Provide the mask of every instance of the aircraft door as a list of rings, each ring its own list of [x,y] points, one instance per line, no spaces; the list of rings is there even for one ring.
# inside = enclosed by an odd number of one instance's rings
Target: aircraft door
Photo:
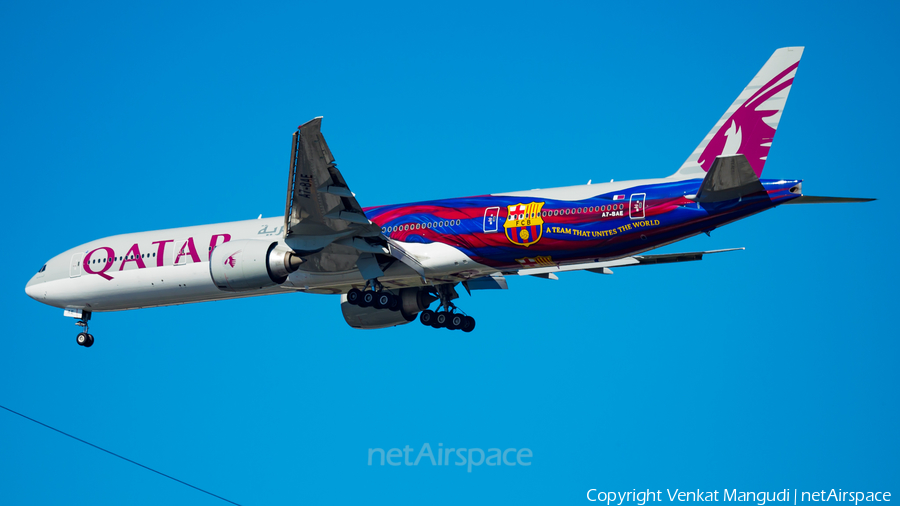
[[[85,253],[76,253],[72,258],[70,262],[70,277],[79,277],[82,272],[82,261]]]
[[[485,210],[483,226],[483,231],[486,233],[493,232],[497,232],[498,228],[499,212],[499,207],[492,207]]]
[[[631,195],[629,205],[629,215],[632,220],[639,219],[643,219],[645,216],[645,205],[646,193],[637,193]]]

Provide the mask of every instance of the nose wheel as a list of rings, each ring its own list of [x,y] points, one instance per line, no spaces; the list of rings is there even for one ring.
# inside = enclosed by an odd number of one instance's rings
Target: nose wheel
[[[76,340],[77,344],[81,346],[88,347],[88,348],[92,346],[94,342],[94,338],[91,334],[84,332],[77,334]]]

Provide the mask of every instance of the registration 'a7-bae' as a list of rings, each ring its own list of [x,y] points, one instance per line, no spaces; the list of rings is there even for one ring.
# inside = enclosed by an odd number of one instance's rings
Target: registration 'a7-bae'
[[[507,289],[507,275],[554,277],[559,273],[578,269],[608,275],[612,268],[700,260],[702,256],[741,248],[666,254],[646,254],[650,251],[781,205],[865,201],[872,199],[803,196],[800,180],[761,178],[804,48],[778,48],[682,165],[669,177],[514,192],[362,208],[339,169],[321,131],[321,116],[301,125],[293,135],[284,216],[111,236],[81,244],[50,259],[26,285],[25,292],[35,300],[62,309],[82,327],[76,342],[89,348],[94,342],[87,325],[93,313],[299,291],[314,294],[339,294],[343,318],[353,328],[372,329],[402,325],[418,318],[424,325],[471,332],[476,321],[456,307],[459,285],[468,290]]]

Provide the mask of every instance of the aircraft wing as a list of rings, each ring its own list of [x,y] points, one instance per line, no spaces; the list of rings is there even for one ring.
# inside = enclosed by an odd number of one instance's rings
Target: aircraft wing
[[[373,253],[383,253],[387,251],[380,236],[380,228],[369,221],[336,165],[334,158],[320,130],[322,117],[317,117],[298,128],[293,137],[285,213],[285,242],[296,251],[314,253],[333,243],[349,246],[361,251]]]
[[[611,267],[617,267],[659,264],[702,260],[702,255],[740,250],[745,248],[732,248],[728,249],[668,254],[646,255],[637,255],[609,261],[599,261],[576,264],[546,267],[528,268],[520,269],[517,274],[525,276],[535,276],[553,279],[558,279],[554,273],[582,270],[603,274],[612,274]]]

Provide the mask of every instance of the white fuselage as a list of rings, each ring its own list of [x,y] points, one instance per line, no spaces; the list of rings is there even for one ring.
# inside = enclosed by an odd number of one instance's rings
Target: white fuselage
[[[300,291],[312,293],[335,294],[345,292],[352,286],[361,286],[366,282],[357,269],[335,272],[318,272],[301,269],[291,274],[284,284],[246,292],[230,292],[219,289],[211,279],[209,265],[210,254],[215,247],[239,239],[283,240],[283,218],[279,217],[144,232],[112,236],[85,243],[53,257],[26,285],[26,293],[35,300],[55,307],[93,311],[114,311]],[[472,275],[493,270],[473,262],[456,249],[442,244],[428,245],[408,245],[430,274],[440,274],[444,265],[467,264],[472,266]],[[415,270],[400,262],[396,262],[385,270],[383,281],[386,287],[422,286],[426,283]]]
[[[263,292],[241,294],[219,291],[210,279],[208,262],[211,249],[225,241],[240,238],[277,237],[284,220],[273,218],[171,229],[111,236],[80,245],[53,257],[40,272],[33,277],[26,287],[26,293],[36,300],[57,307],[85,309],[91,311],[109,311],[232,298],[285,291],[277,288]]]

